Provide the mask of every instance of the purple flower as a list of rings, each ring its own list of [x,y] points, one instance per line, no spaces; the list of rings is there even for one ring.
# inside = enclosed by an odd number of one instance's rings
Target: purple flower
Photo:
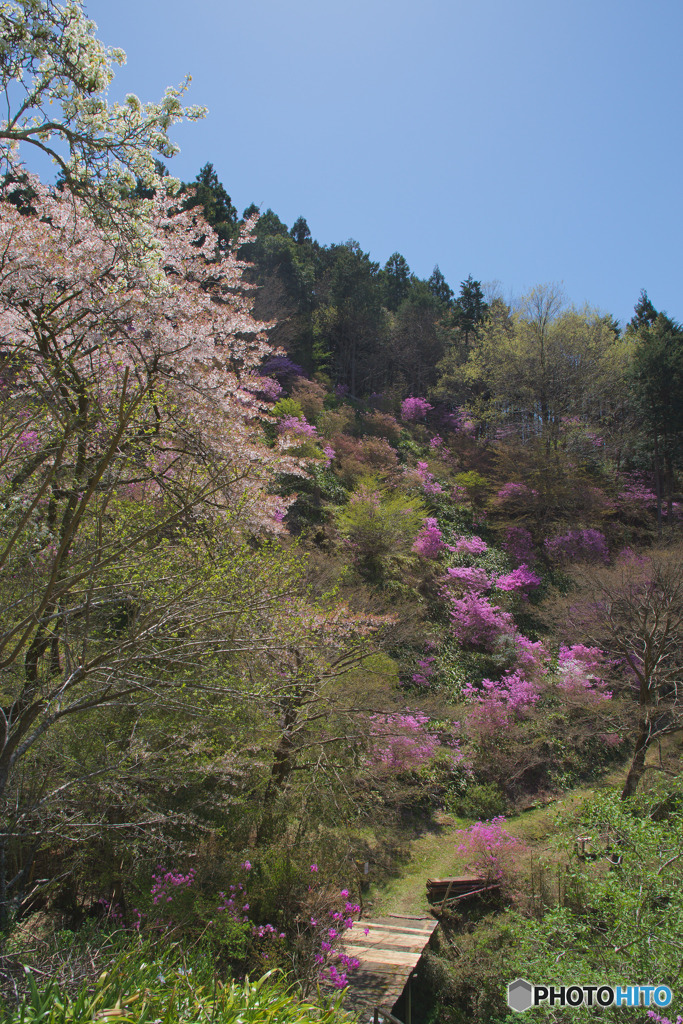
[[[407,422],[414,422],[425,417],[428,411],[433,408],[431,404],[422,398],[411,396],[402,401],[401,408],[401,418]]]

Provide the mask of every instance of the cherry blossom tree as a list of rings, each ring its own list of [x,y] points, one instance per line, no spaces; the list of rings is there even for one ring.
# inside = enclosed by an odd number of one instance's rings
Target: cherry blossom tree
[[[130,236],[141,226],[131,215],[145,207],[133,195],[138,181],[147,187],[156,183],[155,158],[170,158],[179,150],[167,134],[176,122],[201,118],[207,111],[197,106],[183,107],[182,99],[190,80],[188,76],[178,88],[168,88],[160,103],[143,103],[134,95],[128,95],[124,103],[109,102],[107,94],[116,66],[125,63],[124,51],[106,46],[95,36],[96,25],[85,16],[81,0],[58,4],[51,0],[11,0],[0,7],[0,37],[2,41],[0,80],[8,109],[0,125],[0,149],[5,171],[16,172],[21,169],[22,153],[27,149],[36,149],[50,157],[59,169],[69,189],[83,198],[92,213]]]
[[[245,538],[278,533],[282,499],[267,494],[274,471],[304,472],[285,438],[274,451],[262,442],[266,402],[260,398],[259,366],[269,351],[265,327],[250,314],[251,294],[241,283],[243,265],[230,252],[217,261],[214,235],[196,210],[172,213],[157,199],[153,224],[165,277],[155,280],[106,229],[97,226],[77,198],[54,195],[32,179],[34,214],[3,201],[0,227],[0,515],[3,543],[0,553],[0,666],[3,676],[0,722],[0,860],[11,852],[18,866],[12,879],[0,863],[0,903],[4,908],[30,869],[30,861],[54,823],[56,800],[67,818],[65,795],[88,774],[85,768],[67,772],[54,747],[69,722],[91,717],[98,709],[131,708],[163,698],[198,710],[197,692],[214,693],[213,704],[243,698],[240,679],[216,667],[255,651],[287,644],[281,612],[298,579],[294,565],[250,553],[246,571]],[[94,772],[115,771],[116,760]]]

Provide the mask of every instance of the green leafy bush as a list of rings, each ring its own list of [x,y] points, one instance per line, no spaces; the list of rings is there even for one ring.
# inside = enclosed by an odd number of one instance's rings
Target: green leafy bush
[[[422,501],[415,496],[408,496],[398,491],[388,492],[374,477],[367,477],[351,496],[348,504],[337,513],[336,524],[342,537],[351,551],[354,563],[363,577],[373,580],[381,579],[398,556],[409,556],[410,549],[426,515],[427,511]]]
[[[153,946],[143,944],[127,951],[93,984],[84,984],[73,997],[52,981],[40,989],[31,974],[27,975],[28,994],[22,1004],[4,1015],[5,1024],[90,1024],[94,1021],[115,1021],[119,1024],[153,1024],[264,1024],[340,1024],[351,1019],[340,1008],[340,996],[330,999],[320,998],[320,1003],[302,1002],[277,973],[271,971],[256,981],[222,983],[215,975],[211,961],[200,956],[190,959],[156,955]]]

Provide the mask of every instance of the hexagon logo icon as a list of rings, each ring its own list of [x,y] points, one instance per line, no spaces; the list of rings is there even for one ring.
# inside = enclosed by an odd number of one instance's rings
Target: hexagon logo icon
[[[532,985],[523,979],[519,978],[508,984],[508,995],[507,999],[509,1007],[516,1012],[524,1012],[533,1006],[533,989]]]

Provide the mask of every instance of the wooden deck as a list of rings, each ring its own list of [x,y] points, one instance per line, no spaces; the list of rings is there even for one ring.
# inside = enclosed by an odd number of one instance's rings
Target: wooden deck
[[[358,921],[347,935],[344,944],[344,952],[360,960],[360,967],[350,975],[348,992],[345,1000],[349,1009],[366,1012],[370,1021],[375,1007],[391,1010],[401,995],[406,984],[417,964],[437,925],[436,919],[390,915],[379,919]]]

